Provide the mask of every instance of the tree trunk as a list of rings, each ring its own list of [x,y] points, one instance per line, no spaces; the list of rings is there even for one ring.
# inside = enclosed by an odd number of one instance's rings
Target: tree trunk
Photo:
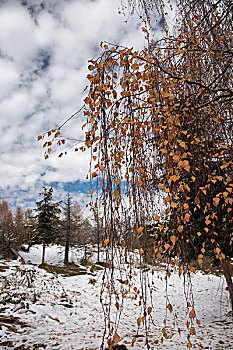
[[[223,259],[221,261],[221,265],[226,281],[230,296],[232,311],[233,313],[233,284],[231,275],[231,271],[230,267],[231,262]]]
[[[43,246],[42,255],[42,265],[44,265],[45,261],[45,242],[43,242]]]
[[[71,222],[71,205],[70,200],[69,187],[69,183],[68,185],[68,195],[67,199],[66,216],[66,221],[67,219],[66,226],[66,236],[65,249],[64,260],[64,264],[67,265],[69,264],[69,254],[70,240]]]
[[[69,263],[69,239],[66,240],[65,248],[64,263],[64,264],[68,265]]]
[[[100,259],[100,236],[99,227],[99,223],[97,223],[97,260],[99,263]]]

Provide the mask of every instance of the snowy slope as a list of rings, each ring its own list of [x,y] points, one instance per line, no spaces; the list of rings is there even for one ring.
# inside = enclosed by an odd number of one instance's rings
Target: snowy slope
[[[94,276],[90,274],[67,277],[49,273],[37,266],[19,261],[12,261],[0,260],[0,283],[1,287],[0,308],[0,349],[48,349],[74,350],[89,349],[98,349],[101,343],[104,324],[102,310],[99,300],[100,289],[103,271],[97,271]],[[194,349],[233,349],[233,320],[228,313],[230,309],[228,295],[223,278],[211,274],[207,275],[197,272],[193,277],[193,289],[196,302],[195,309],[201,325],[196,327],[197,334],[190,339]],[[155,326],[151,326],[149,337],[152,349],[182,350],[187,348],[186,316],[185,301],[183,290],[183,280],[179,278],[178,273],[173,273],[168,281],[168,289],[169,301],[177,314],[177,325],[175,330],[173,325],[174,313],[168,313],[167,325],[168,329],[168,339],[161,344],[161,332],[166,311],[166,303],[164,278],[165,274],[161,268],[157,268],[154,275],[153,296]],[[124,310],[118,332],[121,337],[120,343],[126,345],[128,349],[146,349],[143,329],[139,329],[139,336],[133,348],[131,345],[132,339],[137,333],[138,301],[132,300],[130,294],[127,294],[124,305]],[[61,264],[63,258],[62,247],[52,246],[46,249],[46,258],[48,263]],[[29,254],[21,253],[25,260],[39,265],[41,259],[41,247],[37,246],[33,248]],[[83,251],[76,251],[76,263],[83,255]],[[96,279],[95,285],[90,284],[90,279]],[[9,323],[10,316],[14,317],[14,322]],[[135,282],[139,278],[135,269]],[[181,330],[181,335],[177,331],[178,326]]]

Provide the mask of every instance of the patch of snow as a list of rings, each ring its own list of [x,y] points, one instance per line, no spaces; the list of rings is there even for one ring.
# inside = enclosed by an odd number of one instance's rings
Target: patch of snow
[[[100,292],[102,281],[103,271],[95,271],[95,276],[85,275],[80,275],[68,277],[49,273],[39,267],[28,264],[29,260],[33,264],[41,264],[41,246],[33,246],[28,253],[20,253],[26,262],[1,260],[0,265],[7,268],[0,273],[0,286],[1,290],[0,303],[0,345],[2,350],[10,348],[4,342],[11,341],[13,346],[18,347],[22,345],[26,349],[30,349],[38,343],[38,349],[43,349],[43,345],[49,350],[82,350],[100,349],[104,327],[104,319],[100,302]],[[195,301],[195,310],[201,326],[195,325],[197,335],[190,337],[194,349],[233,349],[233,319],[228,314],[230,306],[224,278],[210,274],[206,275],[198,271],[192,277],[192,284]],[[187,333],[186,328],[187,312],[183,280],[179,278],[178,273],[173,272],[167,282],[169,301],[173,308],[172,314],[166,309],[165,272],[156,266],[153,275],[148,271],[148,280],[151,284],[153,291],[153,309],[152,314],[155,325],[149,324],[149,340],[152,349],[187,350]],[[121,338],[120,343],[125,344],[128,349],[146,349],[145,340],[145,334],[143,328],[139,328],[139,335],[134,346],[131,346],[132,339],[138,332],[137,320],[139,316],[138,301],[132,298],[133,293],[127,293],[124,302],[124,306],[119,327],[117,331]],[[47,264],[62,265],[64,247],[53,245],[46,248],[46,260]],[[10,325],[1,321],[1,317],[10,317],[14,317],[25,323],[26,327],[18,325]],[[72,248],[71,258],[77,263],[84,254],[84,249]],[[167,312],[167,329],[168,339],[161,343],[163,322]],[[134,269],[133,281],[137,284],[142,273],[139,269]],[[92,253],[92,260],[96,260],[96,249]],[[96,280],[95,285],[90,284],[90,277]],[[120,283],[116,284],[116,288],[120,288]],[[179,327],[181,332],[176,331]]]

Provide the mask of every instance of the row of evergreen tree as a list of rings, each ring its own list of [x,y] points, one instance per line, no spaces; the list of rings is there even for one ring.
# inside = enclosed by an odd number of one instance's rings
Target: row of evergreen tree
[[[25,209],[18,207],[15,212],[10,209],[8,203],[4,200],[0,202],[0,257],[13,257],[17,256],[19,248],[24,245],[28,250],[32,245],[39,244],[43,244],[42,264],[45,260],[45,251],[46,245],[53,243],[63,244],[65,248],[64,262],[69,264],[69,248],[73,245],[85,245],[89,243],[95,243],[96,237],[95,233],[96,231],[90,220],[83,215],[81,207],[78,202],[72,203],[68,188],[68,194],[66,200],[57,202],[53,201],[53,187],[47,188],[43,186],[43,192],[39,193],[42,199],[36,202],[36,208],[33,210],[29,208]]]

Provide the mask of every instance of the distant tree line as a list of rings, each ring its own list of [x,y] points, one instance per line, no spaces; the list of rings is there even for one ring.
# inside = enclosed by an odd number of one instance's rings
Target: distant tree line
[[[73,202],[68,190],[67,198],[63,201],[55,202],[53,199],[53,187],[48,188],[44,187],[40,195],[41,199],[37,201],[34,210],[29,208],[24,209],[20,206],[13,212],[9,207],[8,202],[4,200],[0,201],[0,257],[5,258],[5,257],[16,258],[18,255],[18,250],[23,247],[27,249],[36,244],[43,244],[42,263],[45,263],[45,249],[47,245],[53,243],[60,244],[65,246],[64,263],[69,264],[69,251],[70,247],[75,245],[84,246],[91,243],[94,244],[99,242],[101,236],[97,231],[97,227],[93,226],[89,218],[85,217],[79,202]]]

